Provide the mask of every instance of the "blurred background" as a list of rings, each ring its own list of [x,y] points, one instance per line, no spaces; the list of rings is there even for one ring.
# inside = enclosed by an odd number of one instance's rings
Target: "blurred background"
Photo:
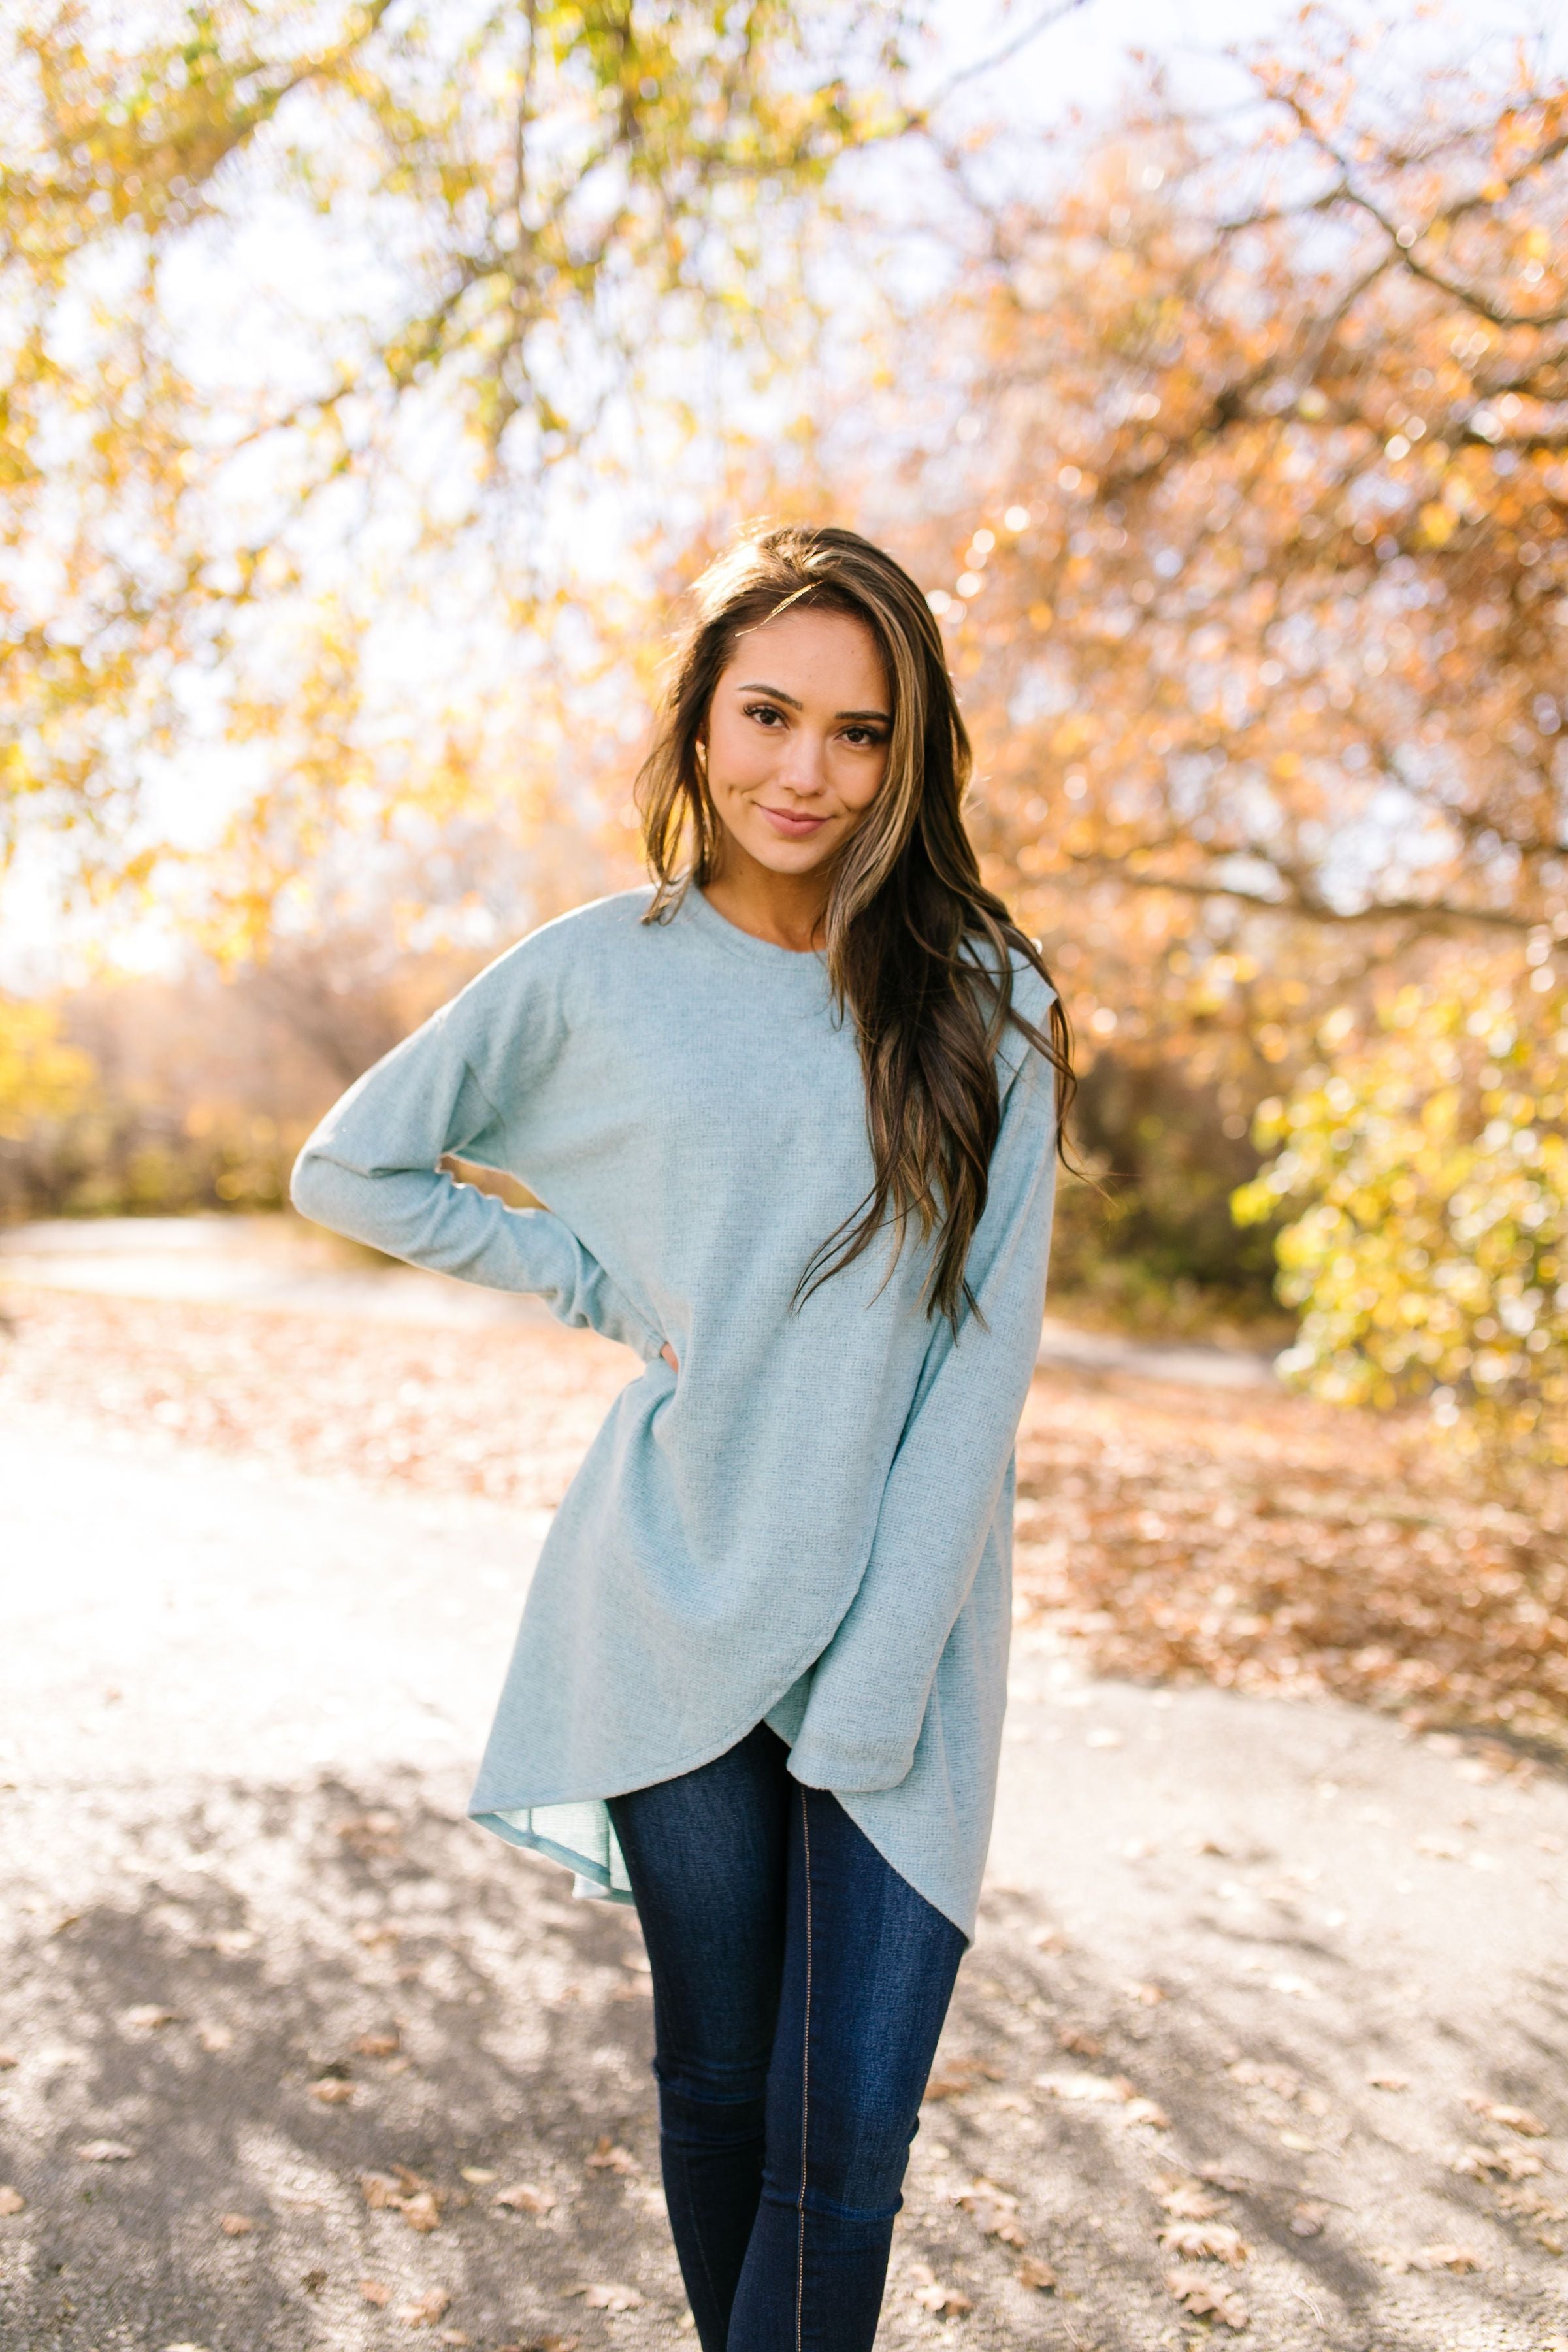
[[[735,522],[758,514],[843,520],[888,543],[929,587],[979,751],[973,817],[991,878],[1044,941],[1079,1040],[1079,1147],[1100,1184],[1064,1188],[1053,1280],[1061,1312],[1089,1325],[1251,1340],[1323,1397],[1380,1406],[1420,1399],[1459,1443],[1568,1461],[1567,929],[1568,334],[1564,37],[1539,15],[1084,0],[976,13],[938,5],[608,7],[92,6],[13,9],[4,33],[5,324],[0,341],[0,1213],[8,1221],[280,1212],[291,1155],[326,1102],[466,976],[532,923],[639,875],[629,794],[674,594]]]
[[[1568,25],[1549,0],[14,0],[0,15],[0,2335],[61,2350],[374,2347],[397,2325],[499,2352],[689,2342],[661,2211],[637,1927],[471,1832],[466,1795],[537,1540],[633,1360],[521,1301],[384,1265],[290,1216],[288,1170],[315,1118],[370,1063],[528,928],[640,877],[631,793],[678,593],[739,522],[763,515],[853,524],[902,558],[938,614],[978,756],[970,818],[990,879],[1041,942],[1072,1021],[1081,1076],[1040,1361],[1019,1434],[1014,1682],[979,1966],[964,1969],[897,2241],[886,2342],[1143,2352],[1247,2329],[1272,2352],[1568,2352]]]

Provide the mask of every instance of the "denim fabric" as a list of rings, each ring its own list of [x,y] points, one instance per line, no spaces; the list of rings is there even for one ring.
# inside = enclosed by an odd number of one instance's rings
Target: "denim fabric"
[[[793,1780],[785,1744],[762,1724],[734,1748],[694,1772],[609,1801],[651,1959],[664,2180],[671,2226],[703,2352],[868,2352],[876,2334],[893,2225],[920,2105],[966,1938],[890,1867],[831,1793]]]

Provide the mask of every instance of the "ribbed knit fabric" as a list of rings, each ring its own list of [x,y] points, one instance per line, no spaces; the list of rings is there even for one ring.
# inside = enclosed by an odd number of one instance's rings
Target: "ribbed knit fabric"
[[[1055,1187],[1054,1072],[1014,1029],[998,1050],[1004,1118],[967,1273],[980,1309],[952,1328],[922,1307],[933,1247],[911,1228],[895,1262],[890,1232],[796,1307],[791,1296],[821,1243],[863,1207],[872,1178],[861,1066],[851,1022],[835,1014],[823,954],[798,954],[742,932],[692,888],[671,918],[648,923],[646,887],[585,906],[526,937],[349,1089],[304,1148],[292,1192],[301,1213],[397,1257],[485,1286],[541,1294],[559,1318],[628,1343],[645,1365],[615,1401],[545,1537],[469,1811],[502,1834],[564,1859],[608,1894],[626,1889],[602,1801],[707,1763],[765,1719],[790,1743],[795,1778],[833,1791],[893,1867],[970,1937],[990,1829],[1006,1683],[1015,1437],[1039,1343]],[[517,1175],[549,1208],[518,1212],[437,1170],[447,1152]],[[1019,1011],[1043,1026],[1050,991],[1026,965],[1014,982]]]

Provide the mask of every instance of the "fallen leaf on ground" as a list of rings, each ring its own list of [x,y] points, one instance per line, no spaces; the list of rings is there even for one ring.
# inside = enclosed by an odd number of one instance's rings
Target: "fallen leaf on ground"
[[[1327,2221],[1327,2208],[1306,2200],[1297,2203],[1292,2210],[1289,2226],[1293,2234],[1306,2238],[1321,2234]]]
[[[1550,2198],[1541,2191],[1532,2189],[1505,2185],[1497,2191],[1497,2203],[1505,2210],[1521,2214],[1531,2218],[1558,2222],[1568,2221],[1568,2204]]]
[[[398,2317],[402,2325],[411,2329],[437,2325],[450,2305],[451,2297],[448,2293],[437,2289],[399,2308]]]
[[[1493,2123],[1527,2137],[1547,2137],[1548,2126],[1530,2109],[1493,2102],[1484,2095],[1471,2094],[1467,2096],[1465,2104],[1473,2111]]]
[[[1072,2027],[1065,2027],[1058,2030],[1058,2040],[1059,2046],[1067,2052],[1088,2058],[1097,2058],[1104,2054],[1104,2044],[1100,2038],[1087,2030]]]
[[[1427,2246],[1411,2253],[1386,2247],[1373,2249],[1372,2259],[1381,2266],[1400,2274],[1410,2271],[1431,2272],[1446,2270],[1460,2273],[1479,2271],[1486,2267],[1483,2257],[1472,2250],[1457,2244],[1439,2243]]]
[[[1047,2262],[1037,2257],[1027,2256],[1018,2265],[1015,2274],[1019,2284],[1026,2288],[1052,2293],[1058,2285],[1058,2274]]]
[[[594,2151],[584,2159],[587,2168],[611,2171],[619,2174],[628,2174],[640,2169],[637,2159],[623,2146],[613,2142],[608,2134],[600,2137]]]
[[[300,2284],[305,2291],[312,2295],[318,2294],[328,2283],[328,2273],[324,2268],[314,2267],[302,2275]]]
[[[472,2339],[466,2332],[457,2329],[447,2329],[441,2331],[438,2341],[444,2345],[459,2347],[469,2346]]]
[[[983,2060],[962,2058],[945,2062],[942,2067],[929,2078],[923,2096],[927,2102],[942,2100],[967,2095],[980,2080],[994,2082],[1002,2080],[1001,2070]]]
[[[442,2198],[420,2175],[399,2164],[393,2175],[378,2172],[361,2173],[359,2179],[362,2193],[370,2210],[394,2210],[399,2211],[409,2227],[425,2234],[439,2227]]]
[[[1293,2100],[1301,2087],[1300,2076],[1290,2068],[1280,2064],[1243,2060],[1233,2063],[1226,2070],[1231,2078],[1244,2087],[1265,2087],[1285,2101]]]
[[[377,2307],[384,2307],[390,2302],[392,2290],[389,2286],[365,2277],[359,2282],[359,2291],[363,2301]]]
[[[8,2050],[0,2050],[0,2072],[8,2071],[16,2067],[20,2063],[16,2054]]]
[[[1064,1952],[1068,1948],[1068,1940],[1064,1931],[1056,1927],[1047,1927],[1037,1931],[1031,1939],[1035,1948],[1046,1954],[1055,1954]]]
[[[155,2003],[136,2005],[125,2012],[125,2021],[130,2025],[142,2030],[156,2030],[177,2021],[177,2012]]]
[[[1248,2326],[1250,2315],[1247,2304],[1238,2294],[1194,2270],[1179,2268],[1165,2274],[1166,2290],[1196,2317],[1213,2316],[1237,2332]]]
[[[581,2339],[577,2336],[546,2334],[497,2347],[497,2352],[576,2352]]]
[[[1369,2074],[1366,2078],[1369,2087],[1393,2093],[1402,2092],[1409,2088],[1408,2077],[1395,2072],[1381,2071]]]
[[[367,1860],[377,1857],[392,1859],[400,1858],[400,1820],[396,1814],[385,1810],[376,1810],[337,1825],[336,1834],[357,1857]]]
[[[195,1939],[195,1948],[198,1949],[210,1949],[226,1958],[239,1957],[250,1951],[258,1940],[256,1931],[246,1929],[216,1930],[209,1937]]]
[[[1165,1989],[1158,1983],[1151,1980],[1139,1980],[1128,1984],[1124,1990],[1128,1999],[1142,2006],[1152,2007],[1163,2003],[1169,1997]]]
[[[1173,2219],[1200,2221],[1211,2220],[1222,2212],[1223,2207],[1206,2189],[1194,2183],[1175,2177],[1163,2179],[1152,2184],[1157,2200]]]
[[[1197,2179],[1228,2194],[1238,2194],[1247,2191],[1252,2185],[1248,2178],[1234,2168],[1219,2163],[1194,2166],[1194,2170]]]
[[[1246,2263],[1250,2250],[1232,2225],[1222,2221],[1201,2221],[1173,2219],[1158,2230],[1158,2241],[1167,2252],[1189,2259],[1215,2259],[1238,2268]]]
[[[572,2296],[582,2295],[586,2308],[619,2313],[642,2307],[646,2298],[636,2288],[609,2283],[576,2287],[566,2292]]]
[[[1001,2242],[1020,2249],[1026,2243],[1016,2219],[1018,2199],[982,2179],[966,2190],[955,2194],[952,2201],[971,2213],[983,2235],[995,2238]]]
[[[1129,2123],[1148,2125],[1162,2130],[1169,2128],[1169,2117],[1157,2103],[1138,2094],[1135,2085],[1125,2075],[1106,2076],[1089,2073],[1068,2074],[1048,2073],[1036,2077],[1036,2087],[1068,2102],[1121,2105]]]
[[[100,2137],[78,2146],[75,2152],[80,2161],[94,2163],[120,2162],[132,2159],[135,2152],[129,2145],[110,2139]]]
[[[237,2213],[226,2213],[219,2217],[219,2228],[226,2236],[237,2238],[249,2234],[254,2231],[256,2224],[250,2217]]]
[[[1454,2172],[1482,2179],[1494,2176],[1512,2182],[1541,2175],[1544,2168],[1542,2158],[1527,2151],[1470,2145],[1453,2162]]]
[[[327,2076],[313,2082],[309,2087],[310,2095],[324,2105],[342,2105],[351,2103],[354,2095],[354,2084],[337,2076]]]
[[[558,2201],[553,2193],[530,2185],[520,2183],[497,2192],[490,2200],[495,2206],[542,2215],[552,2210]]]
[[[12,2216],[26,2210],[26,2200],[14,2186],[0,2186],[0,2216]]]
[[[220,2024],[205,2024],[197,2028],[197,2037],[203,2050],[211,2054],[218,2054],[231,2047],[235,2039],[232,2028]]]
[[[1036,2086],[1062,2100],[1077,2103],[1121,2104],[1133,2095],[1133,2085],[1123,2076],[1111,2077],[1084,2073],[1072,2074],[1045,2074],[1036,2078]]]
[[[910,2264],[910,2275],[914,2282],[913,2299],[921,2307],[936,2315],[959,2315],[973,2309],[973,2300],[957,2289],[939,2283],[931,2266],[922,2263]]]
[[[476,2167],[460,2168],[461,2178],[471,2185],[479,2186],[489,2185],[498,2176],[492,2168]]]
[[[387,2057],[395,2053],[400,2045],[400,2035],[395,2031],[379,2032],[366,2032],[356,2037],[352,2045],[356,2054],[373,2058]]]
[[[1318,2143],[1302,2134],[1290,2130],[1283,2130],[1279,2135],[1279,2145],[1294,2152],[1303,2154],[1313,2154],[1318,2152]]]

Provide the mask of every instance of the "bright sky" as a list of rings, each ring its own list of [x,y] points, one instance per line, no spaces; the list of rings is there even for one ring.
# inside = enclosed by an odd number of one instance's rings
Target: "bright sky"
[[[1091,110],[1111,104],[1123,82],[1131,53],[1142,49],[1205,89],[1218,89],[1228,78],[1218,62],[1231,44],[1250,45],[1286,26],[1300,14],[1301,0],[1085,0],[1085,4],[1043,33],[984,86],[992,107],[1000,96],[1020,120],[1058,121],[1077,105]],[[1488,0],[1484,9],[1431,0],[1342,0],[1342,13],[1353,26],[1371,21],[1391,26],[1427,19],[1435,49],[1458,56],[1510,37],[1544,39],[1546,57],[1561,63],[1568,59],[1568,0]],[[968,0],[942,0],[949,58],[961,63],[988,56],[1016,31],[1045,16],[1054,0],[1016,0],[977,11]]]

